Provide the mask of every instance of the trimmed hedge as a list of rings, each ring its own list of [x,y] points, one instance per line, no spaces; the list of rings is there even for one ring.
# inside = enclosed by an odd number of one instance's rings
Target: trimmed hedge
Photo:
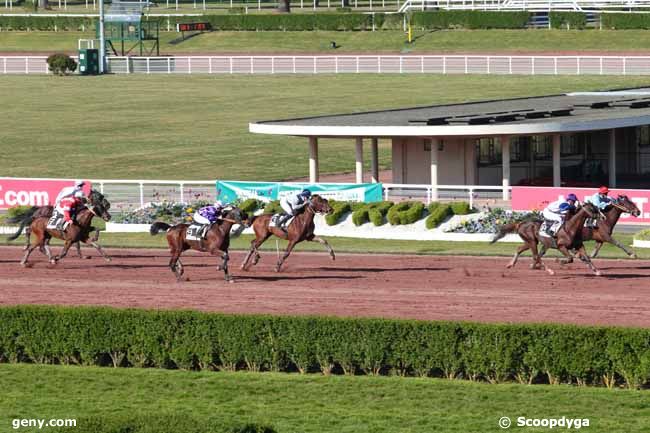
[[[261,208],[265,207],[265,203],[263,201],[252,198],[248,198],[238,205],[239,208],[248,214],[251,215],[256,211]]]
[[[650,17],[648,14],[630,13],[606,13],[600,15],[601,21],[601,25],[603,29],[650,29]]]
[[[283,213],[284,211],[281,206],[279,200],[275,200],[270,202],[269,202],[264,206],[264,210],[263,213],[266,214],[270,214]]]
[[[450,206],[451,210],[454,215],[465,215],[470,213],[471,211],[471,207],[470,209],[469,203],[460,201],[462,202],[454,202],[450,204]]]
[[[437,227],[447,218],[453,214],[452,210],[450,206],[446,204],[438,204],[437,206],[433,207],[433,209],[430,213],[425,222],[426,229],[432,229]]]
[[[413,202],[403,202],[395,205],[388,210],[387,216],[388,222],[392,225],[403,225],[415,223],[417,221],[421,218],[424,210],[424,204],[420,202],[417,201]]]
[[[559,29],[564,29],[564,28],[573,30],[580,29],[586,29],[587,24],[586,14],[581,12],[550,12],[549,17],[552,28]]]
[[[194,433],[277,433],[273,427],[260,424],[253,424],[229,425],[217,420],[196,419],[186,414],[181,415],[175,414],[162,414],[148,415],[140,414],[131,416],[112,416],[108,417],[102,416],[83,418],[77,419],[76,427],[62,427],[48,430],[57,433]]]
[[[345,215],[350,212],[352,208],[350,202],[346,202],[338,201],[331,200],[329,203],[333,210],[332,213],[325,216],[326,223],[330,226],[338,224],[343,217]]]
[[[91,18],[75,17],[58,17],[43,15],[42,16],[22,17],[0,16],[0,30],[13,30],[24,31],[28,30],[47,31],[65,30],[72,31],[91,30],[95,30],[95,20]]]
[[[384,218],[389,210],[394,206],[394,203],[389,201],[381,201],[383,202],[370,203],[356,209],[354,211],[352,215],[352,221],[357,227],[370,221],[376,226],[382,226],[385,222]]]
[[[414,12],[411,19],[412,26],[425,30],[457,28],[472,29],[518,29],[525,28],[530,18],[530,13],[526,12],[497,12],[475,11],[458,11]]]
[[[33,306],[0,307],[0,360],[7,362],[53,363],[110,366],[129,366],[192,369],[259,370],[360,374],[395,374],[484,380],[495,383],[513,380],[523,383],[571,383],[581,385],[624,385],[630,388],[643,387],[650,379],[650,329],[597,327],[545,324],[486,324],[455,322],[430,322],[399,320],[216,314],[185,311],[132,310],[104,308]]]

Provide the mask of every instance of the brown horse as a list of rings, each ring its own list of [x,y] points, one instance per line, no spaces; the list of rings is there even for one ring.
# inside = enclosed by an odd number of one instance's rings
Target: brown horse
[[[313,195],[310,200],[303,213],[297,215],[289,225],[286,232],[280,228],[270,226],[272,214],[265,214],[254,217],[251,224],[255,233],[255,239],[251,241],[251,247],[241,266],[241,270],[248,270],[251,265],[256,265],[260,259],[260,255],[258,249],[270,236],[274,235],[278,237],[289,241],[288,245],[282,257],[278,259],[275,269],[276,273],[280,271],[282,265],[289,255],[297,243],[304,241],[315,241],[321,243],[327,248],[332,260],[335,260],[335,253],[327,241],[314,235],[315,226],[314,221],[314,217],[316,213],[328,214],[332,212],[332,208],[326,199],[318,195]],[[252,263],[249,263],[252,257],[253,259]]]
[[[8,238],[9,241],[16,239],[24,228],[25,234],[25,243],[24,250],[29,249],[31,242],[31,230],[30,225],[33,220],[41,217],[48,218],[52,217],[55,206],[49,205],[43,206],[33,206],[24,213],[16,217],[6,219],[8,223],[21,223],[17,233]],[[90,259],[91,257],[82,255],[79,241],[75,243],[77,253],[79,258],[83,258]],[[91,233],[94,229],[95,234],[91,238],[93,242],[97,242],[100,233],[100,229],[92,228]]]
[[[96,230],[92,225],[93,216],[100,216],[104,221],[108,221],[112,218],[108,211],[110,204],[101,193],[92,190],[88,198],[88,204],[78,211],[74,219],[74,223],[64,231],[56,229],[47,229],[49,217],[41,217],[33,218],[33,215],[25,215],[24,220],[32,220],[29,226],[29,234],[36,236],[27,249],[21,262],[22,266],[28,266],[28,258],[37,246],[42,253],[46,254],[51,264],[55,264],[66,256],[69,249],[75,243],[82,242],[93,245],[106,261],[112,260],[105,253],[94,237],[90,237],[90,233]],[[49,246],[52,237],[64,240],[64,246],[59,256],[52,256]],[[24,226],[22,223],[20,229],[8,239],[13,240],[19,236]]]
[[[597,275],[601,275],[591,261],[585,250],[582,237],[582,229],[587,218],[594,218],[599,214],[597,209],[592,203],[586,203],[572,216],[562,226],[558,231],[555,239],[538,234],[542,221],[531,221],[507,224],[501,227],[491,242],[491,244],[502,238],[507,234],[517,232],[525,243],[518,247],[513,259],[508,263],[507,268],[514,267],[520,254],[529,249],[533,256],[533,268],[539,267],[553,276],[554,272],[543,263],[542,256],[538,251],[537,246],[541,242],[543,251],[552,248],[558,249],[566,258],[560,262],[564,264],[572,262],[574,257],[571,251],[576,251],[581,260]]]
[[[163,222],[156,222],[150,227],[150,235],[156,235],[162,230],[167,231],[167,239],[171,254],[169,266],[179,282],[182,281],[182,277],[184,270],[180,257],[183,252],[189,249],[205,252],[215,255],[221,254],[223,260],[222,265],[217,266],[217,270],[223,270],[225,275],[225,280],[229,282],[234,282],[228,270],[230,235],[231,229],[234,224],[240,224],[242,228],[233,235],[239,235],[244,228],[247,221],[247,217],[245,213],[238,208],[234,207],[229,209],[225,212],[221,221],[213,224],[208,230],[204,240],[188,240],[185,235],[190,224],[179,224],[172,226]]]
[[[632,258],[636,258],[636,254],[628,249],[612,237],[612,232],[620,217],[624,213],[628,213],[637,218],[641,213],[637,206],[625,195],[619,195],[617,198],[611,201],[611,205],[603,213],[605,218],[598,221],[596,227],[584,227],[582,231],[582,237],[584,241],[595,240],[596,246],[590,258],[596,258],[604,242],[608,242],[623,250],[626,254]]]

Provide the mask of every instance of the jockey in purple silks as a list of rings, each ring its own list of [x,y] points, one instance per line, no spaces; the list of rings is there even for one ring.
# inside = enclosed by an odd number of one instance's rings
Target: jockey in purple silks
[[[201,208],[193,214],[193,221],[199,224],[209,225],[215,223],[222,215],[224,209],[224,205],[221,201],[217,200],[212,206],[206,206]]]

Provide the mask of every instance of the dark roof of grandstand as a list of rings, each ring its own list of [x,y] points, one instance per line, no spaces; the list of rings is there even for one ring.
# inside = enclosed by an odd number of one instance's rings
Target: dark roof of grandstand
[[[593,92],[580,92],[556,95],[428,106],[377,111],[257,122],[250,125],[251,132],[294,135],[347,136],[462,135],[515,134],[579,131],[605,129],[650,124],[650,87],[615,91]]]

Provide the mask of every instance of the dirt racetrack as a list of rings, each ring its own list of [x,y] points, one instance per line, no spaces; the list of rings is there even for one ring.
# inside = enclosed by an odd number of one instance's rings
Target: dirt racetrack
[[[525,257],[514,271],[504,269],[508,258],[340,254],[333,263],[325,254],[296,253],[289,258],[283,273],[277,274],[272,270],[276,257],[274,252],[263,252],[261,262],[250,273],[238,270],[244,253],[233,252],[231,264],[237,282],[230,284],[223,282],[223,273],[215,270],[216,259],[203,254],[187,253],[183,261],[189,281],[177,283],[167,267],[168,253],[164,250],[108,249],[114,260],[107,264],[93,252],[90,261],[69,257],[52,268],[40,253],[33,253],[34,267],[25,269],[18,265],[22,252],[18,247],[0,247],[0,305],[21,304],[107,305],[120,307],[179,308],[238,313],[307,314],[501,322],[550,322],[650,326],[650,262],[630,260],[596,260],[605,276],[592,278],[581,263],[563,267],[548,260],[557,273],[554,277],[528,268],[531,259]]]

